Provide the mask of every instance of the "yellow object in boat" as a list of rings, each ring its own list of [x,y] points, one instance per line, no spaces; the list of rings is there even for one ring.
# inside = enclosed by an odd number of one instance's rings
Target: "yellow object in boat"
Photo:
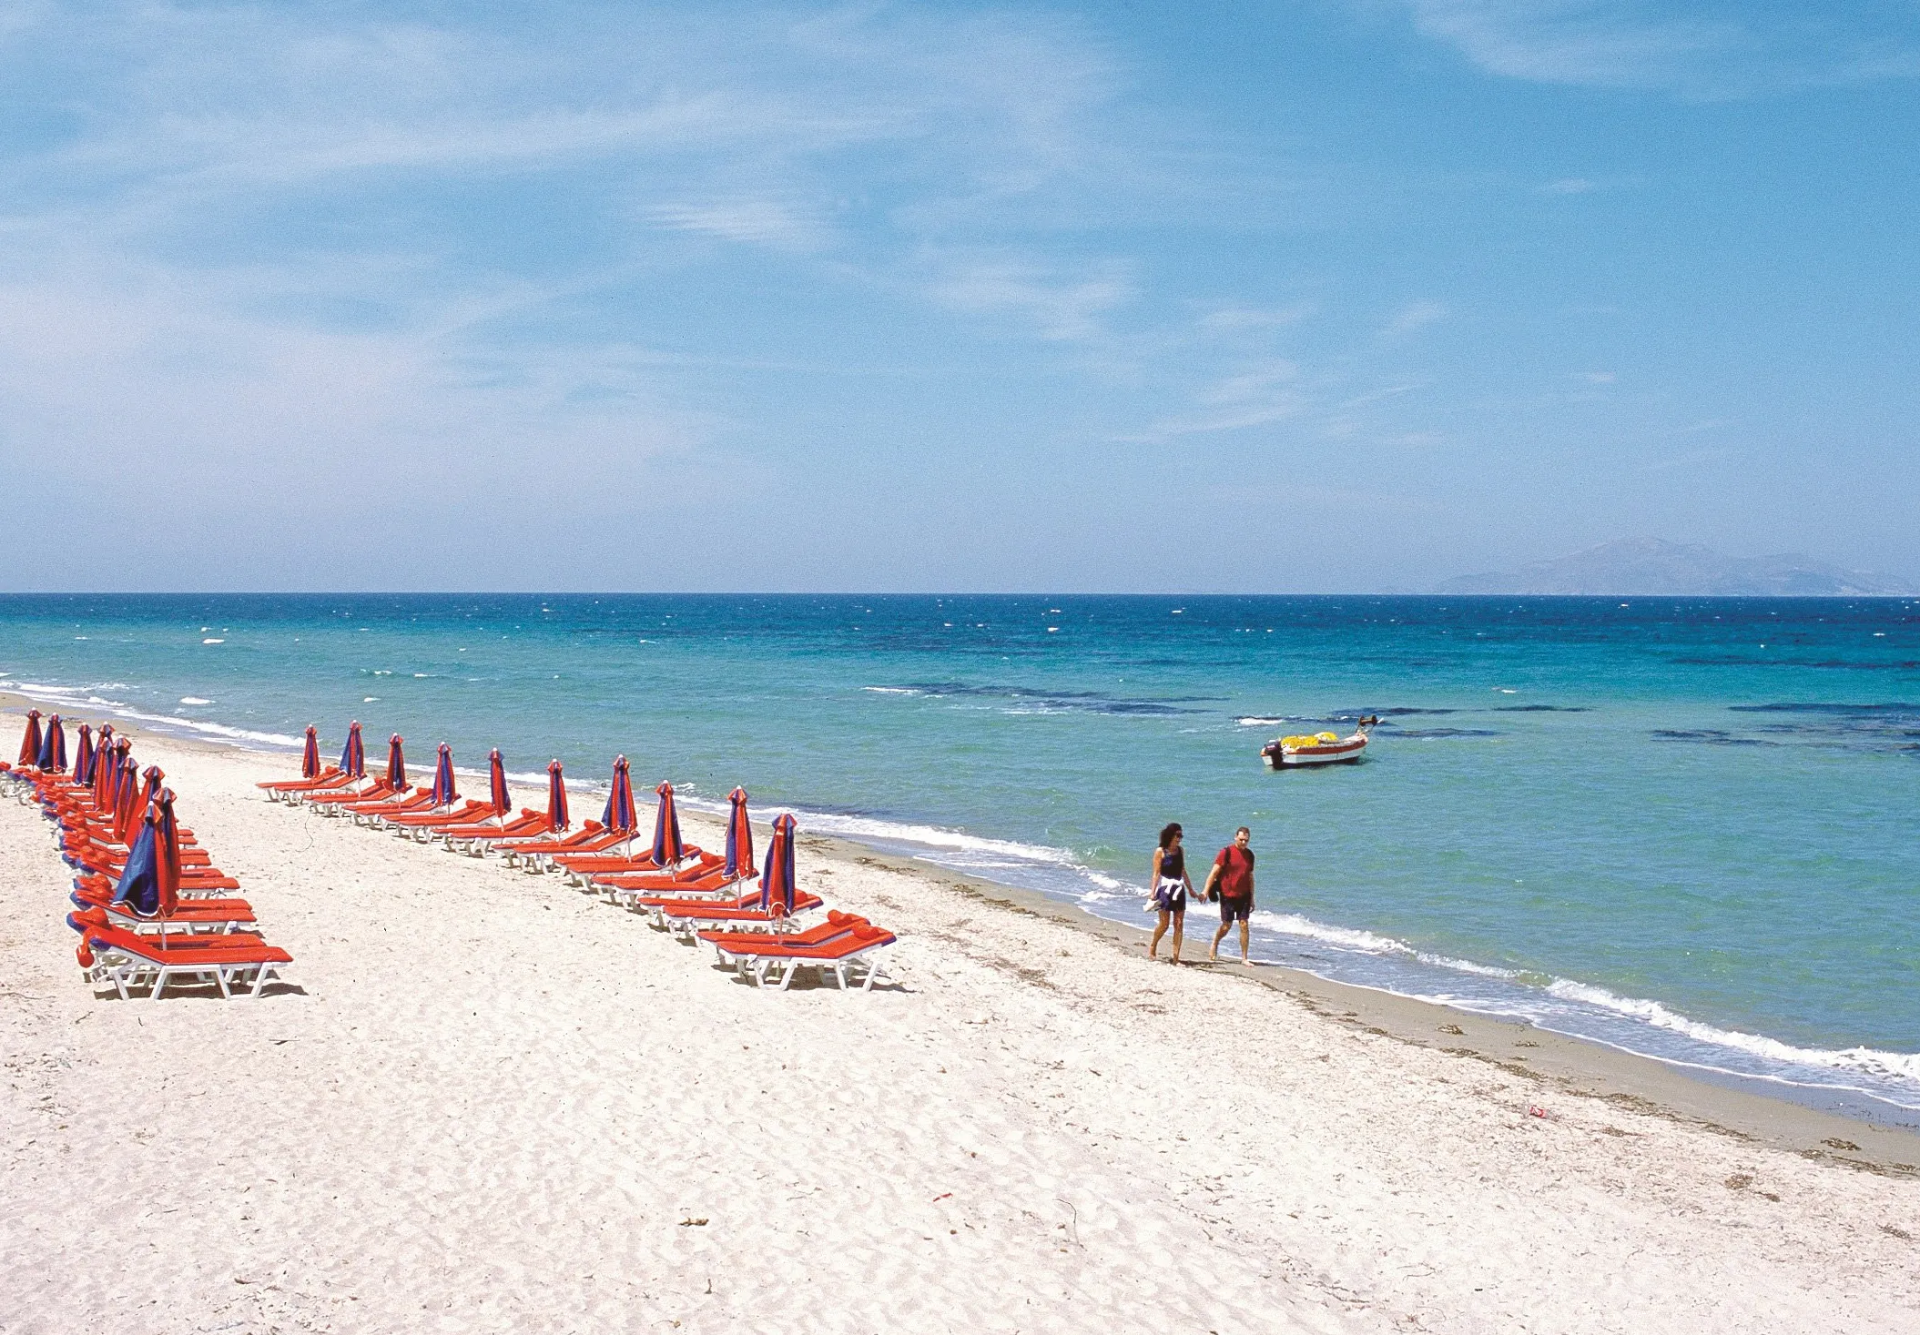
[[[1323,731],[1315,735],[1315,739],[1319,744],[1326,745],[1337,744],[1340,739],[1336,733],[1329,731]]]

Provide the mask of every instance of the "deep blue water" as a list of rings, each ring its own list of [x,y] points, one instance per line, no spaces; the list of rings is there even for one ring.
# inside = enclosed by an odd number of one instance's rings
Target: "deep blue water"
[[[397,729],[418,763],[442,739],[469,765],[497,744],[523,774],[561,757],[576,784],[604,781],[613,752],[628,754],[642,793],[660,778],[710,801],[743,783],[759,808],[795,808],[804,825],[1073,899],[1096,913],[1136,922],[1155,831],[1176,818],[1203,855],[1248,823],[1260,858],[1256,954],[1335,977],[1509,1015],[1886,1119],[1920,1123],[1920,604],[1903,600],[357,595],[0,597],[0,680],[85,718],[113,712],[253,744],[289,744],[311,720],[335,750],[349,717],[367,724],[370,752]],[[1317,772],[1267,773],[1257,750],[1273,734],[1337,726],[1368,711],[1384,716],[1366,763]]]

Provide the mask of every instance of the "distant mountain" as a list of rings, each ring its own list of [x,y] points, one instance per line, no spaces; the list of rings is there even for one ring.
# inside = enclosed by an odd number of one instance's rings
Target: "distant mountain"
[[[1672,543],[1650,537],[1614,541],[1561,558],[1534,563],[1512,571],[1460,576],[1442,583],[1435,592],[1456,594],[1704,596],[1775,596],[1786,597],[1907,595],[1917,592],[1911,583],[1870,573],[1843,569],[1796,554],[1748,558],[1728,557],[1700,545]]]

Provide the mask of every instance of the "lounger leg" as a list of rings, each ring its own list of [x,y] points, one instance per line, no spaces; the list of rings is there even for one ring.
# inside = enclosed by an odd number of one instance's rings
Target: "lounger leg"
[[[170,976],[170,970],[163,966],[156,970],[155,980],[150,995],[150,1000],[156,1001],[161,998],[164,987]]]

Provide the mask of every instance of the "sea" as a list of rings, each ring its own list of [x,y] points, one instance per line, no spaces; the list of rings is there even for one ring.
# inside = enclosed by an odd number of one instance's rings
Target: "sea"
[[[745,786],[758,816],[789,809],[812,831],[1056,897],[1103,918],[1146,926],[1145,887],[1158,829],[1181,821],[1197,870],[1245,823],[1258,858],[1254,955],[1333,979],[1512,1019],[1652,1057],[1713,1080],[1891,1124],[1920,1127],[1920,605],[1902,599],[315,594],[0,596],[0,686],[81,720],[109,718],[288,755],[262,773],[292,772],[303,727],[316,723],[331,756],[352,719],[364,723],[370,762],[397,731],[419,769],[443,740],[468,771],[499,746],[525,805],[540,805],[546,762],[563,760],[578,814],[596,814],[615,753],[628,755],[641,800],[663,779],[697,807]],[[1350,727],[1369,713],[1381,718],[1361,764],[1271,773],[1259,751],[1275,735]],[[1215,919],[1196,906],[1187,951],[1202,952]]]

